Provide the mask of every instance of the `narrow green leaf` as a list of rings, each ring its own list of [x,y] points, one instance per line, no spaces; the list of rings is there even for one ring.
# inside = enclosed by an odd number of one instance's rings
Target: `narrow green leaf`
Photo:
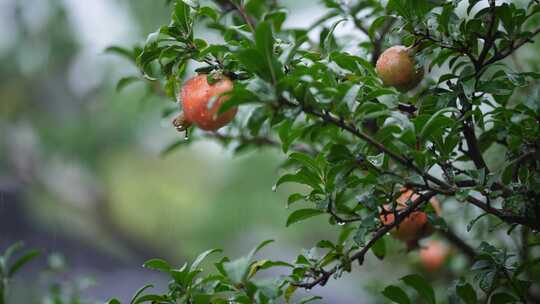
[[[287,225],[287,227],[293,224],[304,220],[324,213],[323,211],[316,209],[299,209],[290,214],[287,220],[286,227]]]
[[[387,298],[396,303],[401,304],[411,304],[411,301],[406,293],[400,288],[396,286],[392,285],[390,285],[385,288],[382,292],[383,295]]]
[[[190,271],[192,271],[196,270],[201,263],[202,263],[207,256],[213,253],[222,252],[222,250],[220,249],[211,249],[202,253],[195,259],[190,268]]]
[[[169,263],[161,259],[153,259],[146,261],[143,265],[145,268],[157,270],[165,272],[170,272],[172,268],[173,267],[169,265]]]
[[[263,21],[258,24],[256,29],[255,36],[256,45],[258,50],[262,56],[265,64],[270,74],[270,79],[274,84],[282,77],[283,73],[281,65],[277,59],[274,53],[274,39],[272,31],[272,25],[267,21]]]
[[[385,257],[386,253],[386,243],[384,237],[376,241],[374,245],[371,248],[371,250],[376,257],[380,259],[382,259]]]
[[[130,77],[125,77],[121,79],[117,82],[116,91],[119,92],[131,84],[142,80],[138,77],[134,76],[128,76]]]
[[[130,302],[130,304],[136,303],[137,300],[142,293],[146,290],[150,288],[153,288],[154,286],[150,284],[148,284],[144,286],[143,287],[136,291],[132,298]]]
[[[26,264],[32,260],[36,257],[39,256],[40,252],[36,250],[30,250],[17,259],[16,260],[9,269],[8,273],[8,277],[12,276]]]

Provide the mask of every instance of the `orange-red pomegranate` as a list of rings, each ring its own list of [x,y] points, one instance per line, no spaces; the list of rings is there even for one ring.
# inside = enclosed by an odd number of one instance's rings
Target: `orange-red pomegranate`
[[[419,257],[420,255],[420,261],[422,265],[427,271],[431,272],[435,272],[440,269],[443,265],[447,257],[449,252],[447,247],[442,243],[438,241],[432,240],[420,249]]]
[[[233,89],[233,82],[224,76],[214,84],[209,84],[207,80],[207,75],[202,74],[192,78],[185,82],[183,86],[180,94],[185,120],[194,124],[204,130],[215,131],[232,121],[237,112],[237,108],[230,109],[223,113],[218,115],[219,108],[228,96],[219,96]]]
[[[423,78],[423,68],[418,68],[414,59],[413,50],[404,46],[398,45],[399,46],[394,46],[384,51],[377,60],[376,69],[379,76],[385,85],[394,87],[401,91],[407,91],[417,86]]]
[[[408,216],[396,227],[391,230],[391,234],[396,238],[405,242],[416,241],[433,233],[433,229],[428,222],[428,217],[426,213],[422,211],[414,211]],[[407,208],[407,201],[414,201],[420,196],[411,190],[403,189],[401,194],[396,201],[397,203],[397,210],[399,211]],[[386,211],[381,212],[380,219],[384,225],[391,225],[394,221],[394,213],[386,213],[392,209],[389,205],[384,206]],[[437,199],[434,197],[429,200],[437,215],[440,215],[440,205]]]

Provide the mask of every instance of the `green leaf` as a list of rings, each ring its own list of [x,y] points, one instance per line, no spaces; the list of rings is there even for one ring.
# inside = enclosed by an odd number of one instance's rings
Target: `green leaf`
[[[113,299],[109,300],[106,304],[121,304],[121,302],[117,299]]]
[[[247,257],[242,257],[235,260],[228,262],[223,263],[223,268],[227,275],[230,280],[236,284],[241,283],[247,275],[249,267],[251,260]]]
[[[313,171],[318,173],[319,169],[319,168],[315,160],[308,155],[303,153],[298,152],[294,152],[289,155],[289,159],[293,160],[307,167]]]
[[[222,251],[221,249],[211,249],[202,253],[195,259],[190,268],[190,271],[195,271],[198,267],[204,260],[207,256],[213,253],[219,252],[223,252]]]
[[[289,304],[292,296],[293,296],[294,292],[298,289],[298,287],[294,285],[289,285],[286,290],[284,296],[286,303],[287,304]]]
[[[334,47],[333,43],[334,39],[333,33],[339,24],[345,21],[347,21],[348,20],[344,18],[337,21],[333,23],[324,39],[323,44],[324,55],[326,55],[330,54]]]
[[[409,286],[415,289],[421,298],[422,298],[431,304],[436,304],[435,294],[434,290],[426,280],[422,277],[415,274],[411,274],[400,279]]]
[[[229,279],[230,279],[236,284],[244,282],[248,275],[252,259],[255,254],[264,247],[269,244],[273,242],[273,240],[266,240],[253,249],[248,255],[240,258],[233,261],[223,263],[223,270],[227,275]]]
[[[318,300],[319,300],[323,299],[319,296],[312,296],[310,297],[305,297],[299,300],[298,304],[304,304]]]
[[[180,27],[183,35],[187,36],[191,36],[192,32],[192,26],[193,20],[191,16],[191,8],[187,4],[182,1],[177,1],[175,4],[172,18],[175,23]]]
[[[411,301],[406,293],[399,287],[392,285],[390,285],[385,288],[382,292],[383,295],[387,298],[396,303],[401,304],[411,304]]]
[[[266,61],[264,57],[257,49],[253,49],[249,48],[250,49],[242,49],[237,52],[236,55],[237,58],[240,62],[246,69],[248,71],[257,75],[263,79],[267,81],[272,81],[272,76],[269,71],[265,63]]]
[[[255,103],[259,102],[257,95],[246,89],[242,87],[235,87],[232,92],[226,94],[227,98],[222,104],[219,109],[218,113],[220,114],[225,112],[230,109],[236,107],[240,105],[251,103]]]
[[[287,227],[293,224],[304,220],[324,213],[325,212],[317,209],[311,209],[307,208],[309,209],[300,209],[295,211],[289,215],[286,225]]]
[[[272,32],[272,27],[269,21],[263,21],[257,25],[255,34],[255,38],[256,46],[262,57],[266,66],[270,73],[270,79],[274,84],[281,78],[283,73],[281,65],[277,59],[275,55],[273,50],[274,46],[274,38]]]
[[[133,76],[128,76],[130,77],[125,77],[119,80],[116,87],[116,91],[119,92],[129,85],[138,81],[142,81],[141,80],[139,77]]]
[[[313,173],[309,171],[305,168],[301,168],[296,174],[286,174],[280,177],[276,183],[274,189],[278,187],[284,183],[291,182],[298,183],[310,186],[314,191],[322,192],[322,187],[321,189],[320,182],[321,182],[320,178]]]
[[[274,242],[274,240],[270,239],[262,242],[253,249],[252,250],[249,254],[250,259],[263,248],[270,244]]]
[[[385,22],[387,19],[391,19],[393,17],[389,16],[379,16],[372,22],[368,30],[368,34],[371,39],[374,39],[376,36],[377,29],[381,27]]]
[[[32,260],[36,257],[39,256],[40,252],[36,250],[30,250],[17,259],[15,261],[11,266],[9,269],[8,273],[8,277],[12,276],[26,264]]]
[[[456,287],[456,292],[459,297],[467,304],[476,304],[477,302],[477,297],[476,293],[473,288],[469,283],[465,283],[467,284],[458,284]]]
[[[146,261],[143,265],[144,269],[145,268],[162,271],[165,272],[170,272],[172,268],[173,267],[169,265],[169,263],[161,259],[153,259]]]
[[[304,195],[299,193],[294,193],[289,196],[287,202],[287,207],[288,207],[294,203],[303,199],[304,199]]]
[[[294,122],[291,118],[290,120],[286,120],[279,126],[278,133],[280,139],[282,143],[282,150],[285,154],[289,149],[290,145],[301,135],[301,129],[299,128],[293,128]]]
[[[133,296],[130,302],[130,304],[136,303],[136,302],[141,294],[146,290],[150,288],[153,288],[154,286],[150,284],[148,284],[136,291],[136,292]]]
[[[498,304],[515,303],[518,301],[515,297],[507,293],[502,292],[498,292],[498,293],[492,295],[490,299],[490,304]]]
[[[137,304],[146,302],[155,303],[162,303],[168,298],[164,295],[160,295],[150,294],[148,295],[144,295],[137,299],[133,304]]]
[[[376,257],[380,259],[382,259],[385,257],[386,251],[386,243],[384,237],[376,241],[374,245],[371,248],[371,250]]]
[[[420,138],[426,139],[431,134],[435,131],[452,125],[457,121],[442,115],[445,113],[450,112],[454,112],[460,114],[459,110],[451,107],[447,107],[440,110],[433,114],[424,125],[419,135]]]
[[[14,254],[23,247],[24,243],[19,241],[9,246],[4,252],[2,256],[2,257],[5,262],[9,261],[12,255]]]
[[[111,47],[107,47],[104,52],[106,53],[110,53],[118,55],[126,58],[132,61],[134,61],[135,60],[134,55],[131,51],[131,50],[117,46],[109,46]]]
[[[201,7],[197,10],[197,14],[199,15],[208,17],[215,21],[217,21],[219,18],[219,13],[213,8],[206,6],[202,7]]]
[[[343,102],[347,105],[348,109],[353,113],[358,103],[357,98],[361,88],[361,86],[357,84],[353,85],[353,87],[352,85],[343,98]]]

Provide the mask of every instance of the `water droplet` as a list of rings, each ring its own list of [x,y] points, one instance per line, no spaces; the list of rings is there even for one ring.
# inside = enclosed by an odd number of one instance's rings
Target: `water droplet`
[[[305,291],[310,292],[311,290],[311,288],[307,287],[306,286]]]
[[[186,128],[184,136],[184,140],[187,141],[189,140],[189,132]]]
[[[346,224],[345,222],[341,221],[337,221],[337,225],[342,226]]]
[[[277,189],[277,185],[273,185],[272,187],[272,191],[275,192],[276,192]]]

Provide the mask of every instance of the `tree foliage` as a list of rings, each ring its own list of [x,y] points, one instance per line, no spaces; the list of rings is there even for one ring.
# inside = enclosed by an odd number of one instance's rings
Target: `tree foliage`
[[[506,61],[535,39],[540,30],[538,16],[540,5],[536,0],[526,2],[406,0],[373,1],[367,0],[347,1],[323,0],[327,12],[307,28],[284,27],[288,12],[276,1],[240,0],[206,2],[170,0],[171,19],[149,36],[143,46],[131,48],[112,47],[107,50],[126,57],[139,67],[142,76],[130,76],[117,82],[119,90],[140,79],[166,99],[175,101],[190,63],[197,62],[196,72],[214,76],[223,74],[234,80],[235,87],[220,111],[240,106],[241,114],[233,124],[213,134],[191,128],[188,141],[181,138],[168,148],[168,152],[200,138],[213,138],[239,152],[252,148],[277,147],[288,157],[287,170],[276,182],[275,187],[288,183],[303,184],[307,191],[290,195],[286,205],[300,206],[290,213],[285,225],[293,225],[312,217],[327,217],[329,225],[342,225],[342,232],[335,241],[322,240],[311,250],[300,254],[293,263],[253,259],[257,250],[235,261],[224,258],[215,263],[216,273],[201,276],[200,261],[213,250],[202,254],[195,262],[176,268],[161,260],[151,260],[144,266],[170,274],[171,282],[167,294],[149,294],[145,286],[130,303],[251,303],[308,302],[317,298],[299,300],[291,295],[298,289],[310,289],[353,270],[355,264],[361,265],[369,252],[384,259],[387,234],[415,211],[426,212],[432,225],[473,261],[472,274],[465,273],[450,290],[449,303],[503,303],[537,301],[532,284],[537,275],[528,271],[539,261],[530,256],[540,227],[540,96],[536,85],[539,72]],[[478,210],[466,229],[474,230],[478,221],[486,222],[492,232],[504,230],[521,244],[518,249],[482,242],[478,249],[467,245],[427,203],[435,195],[448,204],[458,204]],[[383,85],[375,69],[376,60],[386,48],[400,43],[414,49],[417,65],[425,68],[425,79],[415,90],[406,93]],[[419,297],[427,303],[439,303],[431,284],[419,275],[409,275],[400,279],[403,284],[387,286],[381,293],[395,303],[415,303]],[[406,208],[398,209],[394,203],[404,188],[414,190],[419,196],[407,202]],[[257,272],[273,267],[285,267],[290,273],[276,278],[257,278]],[[222,41],[210,42],[197,34],[200,24],[222,35]],[[390,205],[396,221],[385,226],[378,217],[384,205]],[[346,35],[336,35],[337,30],[346,23],[355,25],[356,30]],[[496,151],[504,161],[488,160],[489,151]]]

